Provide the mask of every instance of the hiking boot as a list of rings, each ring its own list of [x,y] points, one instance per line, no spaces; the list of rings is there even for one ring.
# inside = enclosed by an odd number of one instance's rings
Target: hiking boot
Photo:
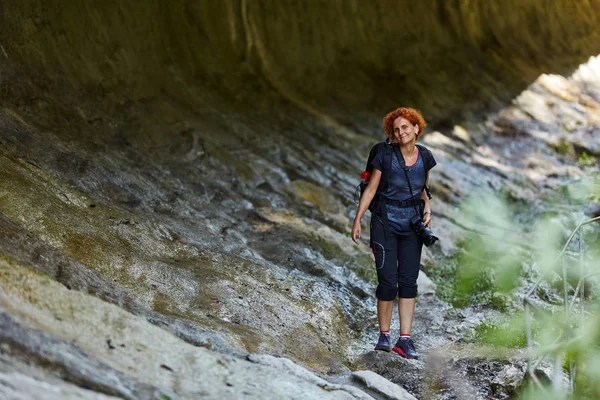
[[[389,335],[383,334],[385,333],[380,333],[379,340],[375,347],[375,350],[380,350],[388,352],[390,351],[390,340]]]
[[[392,350],[403,357],[409,359],[417,359],[419,358],[418,354],[415,349],[413,341],[410,337],[400,337],[394,346]]]

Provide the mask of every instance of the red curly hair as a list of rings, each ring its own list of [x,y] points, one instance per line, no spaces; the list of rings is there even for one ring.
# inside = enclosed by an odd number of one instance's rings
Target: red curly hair
[[[427,124],[423,117],[419,111],[413,108],[401,107],[387,114],[383,119],[383,127],[386,134],[391,141],[394,137],[393,130],[393,126],[394,120],[400,117],[404,118],[413,124],[419,125],[419,131],[416,138],[420,137],[423,131]]]

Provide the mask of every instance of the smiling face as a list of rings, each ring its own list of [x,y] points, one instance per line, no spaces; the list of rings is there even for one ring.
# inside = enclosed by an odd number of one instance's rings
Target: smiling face
[[[394,140],[395,141],[401,144],[407,144],[411,142],[416,140],[419,130],[419,126],[410,122],[406,119],[402,117],[399,117],[394,120],[393,124],[393,128]]]

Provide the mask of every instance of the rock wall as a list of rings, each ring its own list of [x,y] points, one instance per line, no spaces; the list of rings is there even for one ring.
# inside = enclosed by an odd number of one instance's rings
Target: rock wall
[[[590,56],[600,53],[598,30],[600,2],[595,1],[445,1],[400,2],[378,1],[259,1],[233,0],[193,3],[179,0],[167,3],[140,1],[102,3],[86,2],[80,5],[28,0],[3,4],[0,21],[4,29],[0,32],[3,104],[17,106],[50,97],[53,102],[78,106],[88,119],[95,120],[94,109],[132,119],[153,115],[164,122],[174,122],[174,108],[187,108],[204,121],[222,124],[240,114],[251,115],[277,113],[281,105],[291,105],[323,122],[365,132],[376,132],[380,116],[400,103],[420,107],[433,122],[440,123],[471,111],[479,112],[507,101],[543,72],[567,73]],[[35,108],[38,120],[53,118],[46,114]],[[261,136],[255,129],[246,135]],[[142,109],[132,113],[136,104]],[[93,102],[86,109],[85,100]]]

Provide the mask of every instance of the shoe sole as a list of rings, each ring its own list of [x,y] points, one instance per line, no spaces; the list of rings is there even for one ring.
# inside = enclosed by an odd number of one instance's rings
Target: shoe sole
[[[376,350],[382,351],[389,352],[391,351],[389,347],[375,347],[375,351]]]
[[[392,350],[394,352],[398,354],[404,358],[409,359],[413,359],[418,360],[419,357],[418,356],[412,357],[405,354],[402,349],[396,346],[394,346]]]

